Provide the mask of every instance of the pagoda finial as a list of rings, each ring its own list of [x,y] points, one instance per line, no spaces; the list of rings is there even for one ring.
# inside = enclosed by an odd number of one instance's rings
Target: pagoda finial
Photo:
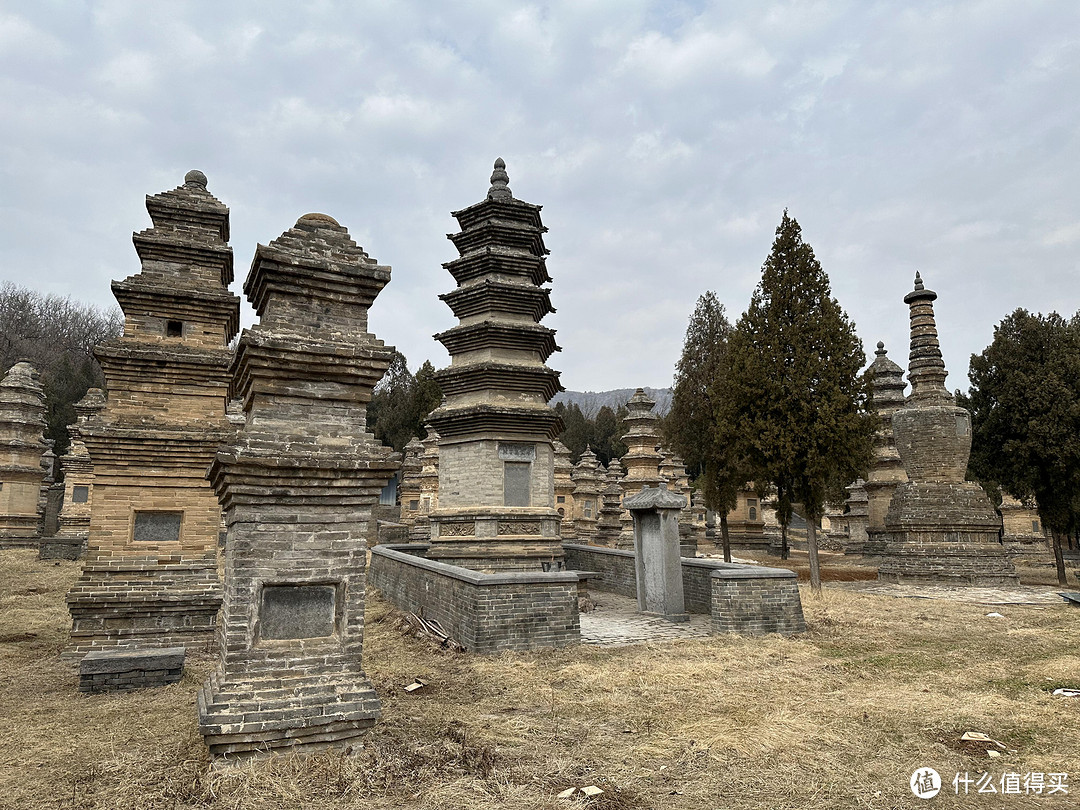
[[[915,277],[914,288],[916,290],[924,290],[924,285],[919,271],[916,271]]]
[[[887,351],[883,341],[877,341],[877,348],[875,352],[876,356],[882,357],[886,355]]]
[[[198,170],[192,170],[187,172],[184,179],[184,185],[188,187],[199,187],[203,189],[206,189],[208,181],[206,175],[202,172]]]
[[[505,161],[500,157],[495,160],[493,172],[490,179],[491,186],[486,197],[491,200],[506,200],[513,199],[511,191],[508,185],[509,178],[505,168]]]

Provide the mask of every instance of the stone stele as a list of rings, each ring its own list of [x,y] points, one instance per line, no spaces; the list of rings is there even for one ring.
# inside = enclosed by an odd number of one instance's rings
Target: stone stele
[[[380,703],[362,667],[367,539],[375,532],[371,512],[401,458],[366,431],[366,409],[374,387],[388,367],[393,350],[367,332],[367,310],[390,277],[390,268],[376,264],[350,237],[346,229],[324,214],[308,214],[268,246],[259,245],[243,290],[261,320],[241,337],[233,364],[234,393],[242,399],[246,422],[232,445],[220,449],[208,473],[226,515],[225,593],[219,632],[220,664],[198,694],[199,726],[213,757],[237,758],[279,749],[326,747],[355,737],[379,717]]]

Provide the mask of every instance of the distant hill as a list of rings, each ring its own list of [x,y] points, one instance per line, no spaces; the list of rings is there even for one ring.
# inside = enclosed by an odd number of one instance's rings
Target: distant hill
[[[623,405],[634,395],[636,388],[625,388],[599,392],[590,392],[564,391],[557,394],[551,401],[551,406],[561,402],[567,405],[576,404],[587,418],[594,418],[602,407],[607,406],[614,410]],[[657,402],[654,412],[663,417],[670,409],[672,401],[672,392],[670,388],[658,389],[645,387],[644,392]]]

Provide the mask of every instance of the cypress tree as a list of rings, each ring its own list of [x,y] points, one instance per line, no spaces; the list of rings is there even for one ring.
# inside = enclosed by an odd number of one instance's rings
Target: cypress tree
[[[726,432],[718,422],[723,417],[717,403],[724,385],[726,353],[732,328],[723,307],[714,292],[708,291],[699,298],[688,325],[682,352],[674,375],[672,407],[664,422],[665,432],[676,450],[681,455],[704,498],[705,505],[719,514],[724,560],[730,562],[731,556],[727,514],[736,507],[738,494],[748,479],[746,473],[731,450],[731,445],[718,440]]]
[[[988,489],[998,484],[1026,504],[1037,503],[1042,524],[1051,530],[1059,583],[1066,584],[1061,538],[1080,531],[1080,314],[1068,322],[1055,312],[1045,316],[1018,309],[996,326],[993,341],[982,353],[971,357],[969,376],[971,384],[968,396],[957,399],[972,412],[972,451],[968,470]]]
[[[759,488],[767,482],[777,489],[779,520],[785,533],[793,504],[801,504],[805,511],[812,586],[821,589],[816,530],[826,502],[843,498],[844,486],[864,472],[869,465],[876,418],[868,410],[869,376],[861,370],[866,358],[853,324],[831,294],[829,281],[809,244],[803,242],[800,225],[785,211],[748,310],[739,320],[729,340],[727,374],[721,393],[721,442],[729,442],[735,454],[743,459]]]

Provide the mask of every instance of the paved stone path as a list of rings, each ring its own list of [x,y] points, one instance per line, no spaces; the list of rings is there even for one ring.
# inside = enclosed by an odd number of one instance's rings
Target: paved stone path
[[[710,633],[710,615],[690,613],[690,622],[673,622],[662,618],[646,616],[638,613],[636,599],[594,590],[590,594],[596,606],[592,611],[580,614],[581,637],[582,643],[612,646],[657,641],[665,641],[708,637]]]
[[[830,587],[837,587],[877,595],[904,598],[941,599],[968,603],[992,605],[1066,605],[1065,601],[1057,592],[1075,590],[1070,587],[1030,586],[1017,586],[1006,588],[939,585],[902,585],[872,581],[826,583]]]

